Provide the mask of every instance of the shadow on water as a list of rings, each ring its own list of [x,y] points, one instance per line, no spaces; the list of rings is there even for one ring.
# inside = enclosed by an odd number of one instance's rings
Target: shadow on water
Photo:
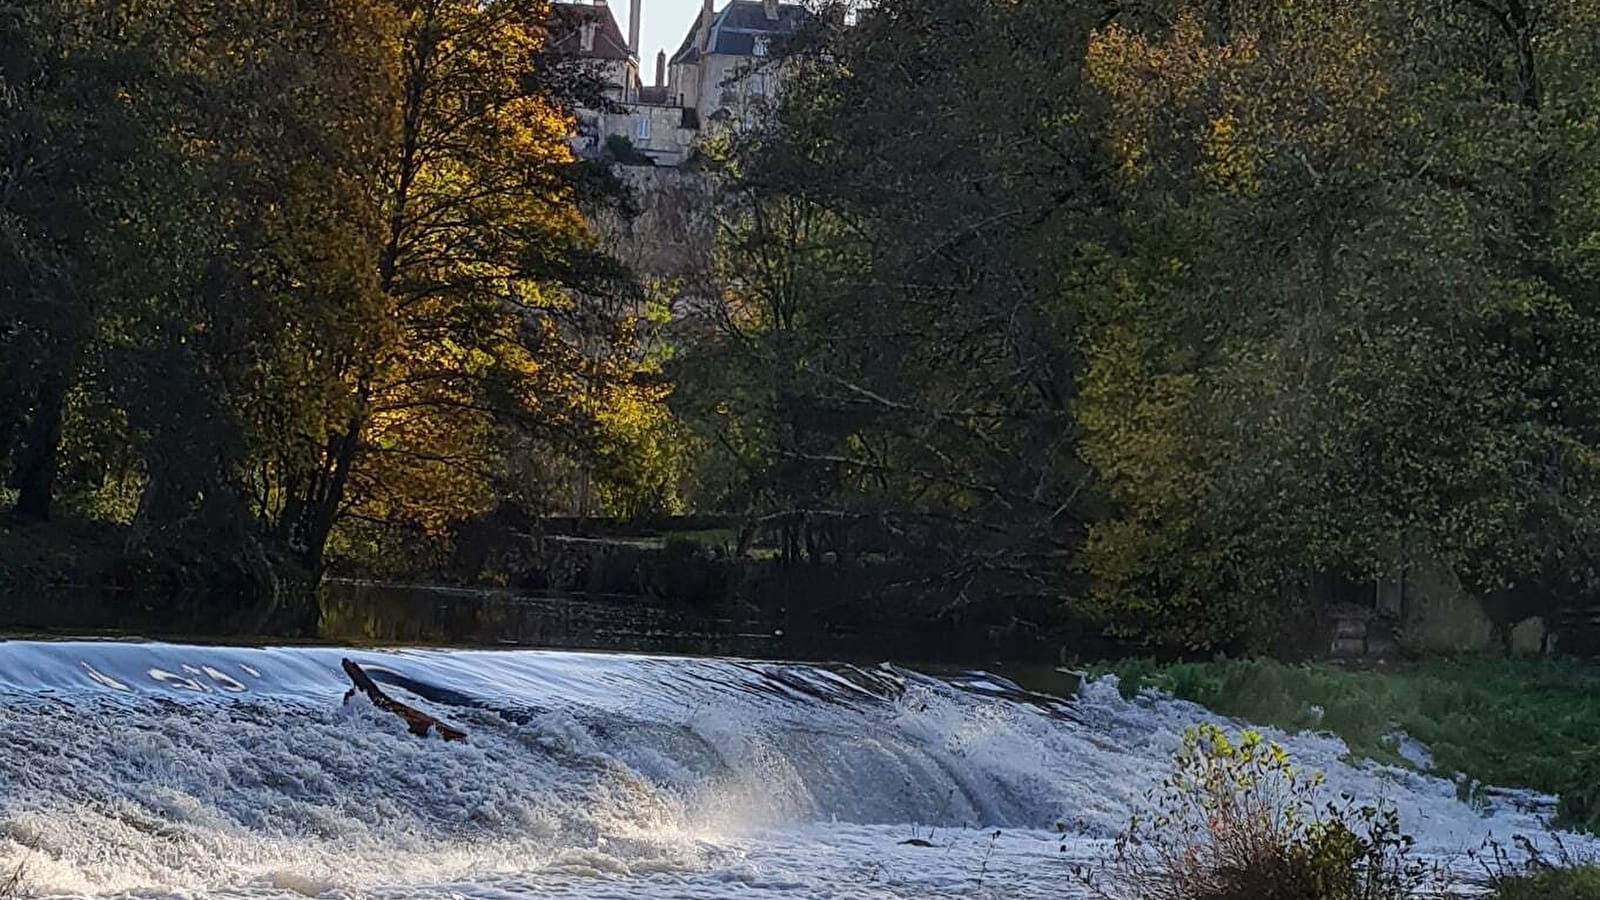
[[[429,647],[463,649],[543,649],[721,658],[758,672],[761,689],[833,703],[842,695],[761,661],[821,662],[834,677],[865,694],[890,698],[904,688],[903,679],[892,672],[920,671],[977,693],[1048,708],[1075,693],[1077,677],[1049,662],[1021,662],[941,623],[864,632],[796,615],[774,617],[754,611],[745,617],[712,614],[628,596],[522,592],[436,586],[333,580],[319,590],[320,617],[315,635],[243,634],[208,630],[199,622],[190,630],[109,620],[110,627],[91,627],[104,617],[68,616],[55,628],[9,628],[0,620],[0,642],[9,638],[145,639],[225,646]],[[481,706],[474,698],[380,665],[371,670],[374,680],[453,708]],[[539,714],[533,709],[516,711],[514,718]]]
[[[801,610],[724,615],[652,602],[640,597],[549,592],[518,592],[437,586],[334,580],[321,588],[318,639],[342,644],[569,649],[757,659],[831,660],[870,664],[886,661],[915,662],[923,669],[956,666],[993,667],[998,660],[1017,661],[1018,656],[950,623],[930,620],[903,623],[891,628],[868,628],[836,622]],[[1061,687],[1061,676],[1036,653],[1020,657],[1039,664],[1017,667],[1036,674],[1029,679],[1046,687]]]
[[[757,623],[664,608],[636,598],[553,593],[512,593],[503,591],[339,580],[326,583],[319,593],[321,609],[318,637],[344,643],[399,643],[414,645],[494,647],[524,647],[766,657],[781,649],[782,635]]]

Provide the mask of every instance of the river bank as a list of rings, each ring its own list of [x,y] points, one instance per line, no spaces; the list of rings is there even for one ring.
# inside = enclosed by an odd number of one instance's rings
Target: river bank
[[[128,524],[68,517],[24,524],[0,514],[0,629],[59,630],[69,633],[109,632],[114,633],[257,635],[297,638],[315,636],[317,615],[311,579],[305,571],[257,539],[201,540],[139,534]]]
[[[1348,747],[1351,758],[1402,766],[1455,779],[1465,798],[1489,784],[1516,784],[1560,796],[1559,820],[1566,826],[1600,829],[1600,688],[1600,666],[1572,661],[1461,657],[1362,667],[1292,664],[1268,660],[1228,660],[1168,664],[1132,659],[1107,664],[1098,671],[1118,673],[1125,696],[1149,687],[1230,716],[1291,731],[1319,731],[1338,736]]]
[[[245,640],[315,640],[468,646],[501,645],[824,659],[893,658],[935,662],[1058,661],[1065,646],[1084,656],[1104,656],[1114,644],[1046,602],[996,591],[965,597],[909,560],[876,555],[788,560],[761,542],[739,555],[736,532],[724,520],[691,518],[663,525],[552,520],[479,523],[442,555],[394,553],[380,563],[341,557],[316,589],[294,566],[235,552],[163,552],[134,540],[127,526],[69,519],[23,525],[0,518],[0,628],[63,634],[111,633],[183,638],[204,635]]]

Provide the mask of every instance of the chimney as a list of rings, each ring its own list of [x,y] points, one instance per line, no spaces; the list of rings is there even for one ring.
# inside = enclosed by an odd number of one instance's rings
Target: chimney
[[[664,48],[658,52],[656,64],[655,87],[660,88],[666,86],[666,73],[667,57]]]
[[[587,53],[593,51],[597,26],[591,19],[590,21],[584,21],[580,26],[580,47],[581,51]]]
[[[703,7],[700,24],[699,45],[703,53],[709,51],[710,36],[712,21],[715,15],[714,0],[703,0]]]
[[[763,5],[766,17],[769,21],[777,21],[779,17],[779,0],[763,0]]]
[[[630,8],[629,29],[629,50],[638,61],[640,50],[641,15],[642,0],[632,0]]]

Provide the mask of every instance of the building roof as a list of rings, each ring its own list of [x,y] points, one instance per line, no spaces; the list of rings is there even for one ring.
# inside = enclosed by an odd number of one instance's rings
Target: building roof
[[[707,53],[753,57],[757,39],[763,37],[773,40],[792,34],[803,23],[808,14],[806,8],[800,5],[779,3],[777,20],[768,19],[763,0],[733,0],[719,12],[713,13]],[[679,49],[670,62],[674,65],[693,63],[700,58],[698,39],[704,10],[696,18]]]
[[[548,49],[555,53],[577,57],[593,59],[627,60],[633,58],[619,25],[608,4],[602,0],[596,3],[558,2],[552,4],[552,21]],[[588,22],[597,26],[592,49],[583,50],[582,29]]]

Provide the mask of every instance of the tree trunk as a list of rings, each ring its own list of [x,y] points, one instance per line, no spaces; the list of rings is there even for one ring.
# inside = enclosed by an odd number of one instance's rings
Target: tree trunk
[[[307,522],[302,532],[304,542],[303,561],[314,585],[320,582],[324,569],[326,545],[344,502],[344,497],[349,476],[365,425],[361,417],[353,416],[347,426],[347,432],[335,440],[331,452],[335,455],[332,475],[320,496],[305,505]]]
[[[20,433],[25,421],[22,380],[16,366],[0,366],[0,473],[4,473],[20,438]],[[0,353],[4,353],[6,348],[0,344]]]
[[[18,433],[23,423],[19,409],[20,404],[14,401],[0,400],[0,473],[7,471],[9,461],[17,442]]]
[[[70,383],[70,374],[64,370],[49,374],[37,387],[33,414],[24,432],[13,481],[20,492],[13,511],[22,520],[40,522],[49,520],[52,514],[53,498],[63,426],[65,400]]]

